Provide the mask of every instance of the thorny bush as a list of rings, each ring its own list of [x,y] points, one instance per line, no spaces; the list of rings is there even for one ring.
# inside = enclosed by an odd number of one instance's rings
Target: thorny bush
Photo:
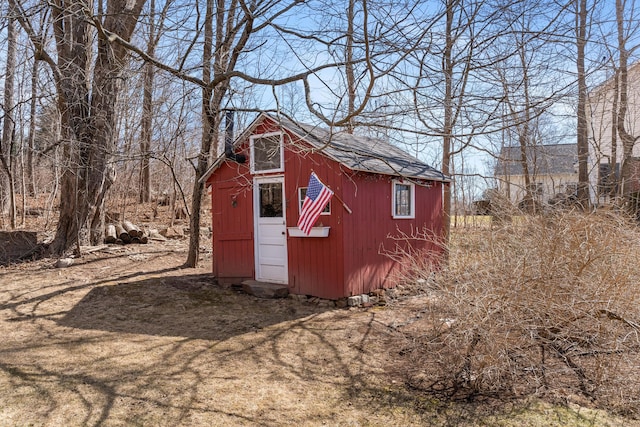
[[[448,264],[434,276],[429,275],[425,259],[414,252],[405,265],[406,279],[429,284],[429,299],[419,316],[421,328],[399,328],[404,344],[401,354],[406,356],[403,371],[410,385],[439,397],[467,399],[480,396],[512,397],[539,396],[562,402],[572,401],[605,408],[634,416],[640,416],[640,296],[640,232],[636,224],[619,215],[611,213],[586,214],[571,212],[561,212],[542,216],[518,217],[493,227],[457,230],[452,237]]]

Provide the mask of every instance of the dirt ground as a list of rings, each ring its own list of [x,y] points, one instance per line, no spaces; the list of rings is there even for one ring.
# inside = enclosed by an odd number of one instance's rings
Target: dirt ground
[[[403,298],[389,305],[366,308],[338,308],[323,301],[300,301],[292,299],[259,299],[238,291],[217,286],[210,274],[210,252],[205,248],[200,268],[180,269],[186,257],[186,240],[170,240],[142,245],[114,246],[85,255],[68,268],[54,268],[54,260],[48,259],[0,268],[0,426],[285,426],[345,425],[350,426],[473,425],[622,425],[611,419],[601,424],[598,416],[579,408],[551,409],[535,402],[528,409],[536,415],[522,419],[522,408],[501,408],[498,415],[485,411],[476,414],[475,407],[447,406],[417,394],[404,384],[397,370],[398,346],[397,325],[410,323],[421,309],[421,295]]]

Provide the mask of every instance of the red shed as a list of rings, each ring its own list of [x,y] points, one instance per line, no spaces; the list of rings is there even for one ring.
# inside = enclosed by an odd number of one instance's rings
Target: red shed
[[[419,230],[432,234],[437,239],[442,233],[442,188],[449,181],[442,173],[384,141],[345,133],[331,133],[327,129],[297,123],[262,113],[227,150],[227,154],[218,158],[203,178],[211,189],[213,236],[213,273],[221,282],[234,283],[248,279],[288,285],[290,293],[333,299],[367,293],[375,289],[394,287],[392,272],[398,265],[384,252],[394,249],[399,242],[392,237],[404,234],[410,236]],[[308,236],[304,235],[296,226],[311,172],[336,193]],[[403,244],[411,244],[413,249],[426,249],[434,251],[434,262],[439,249],[433,242],[417,239]]]

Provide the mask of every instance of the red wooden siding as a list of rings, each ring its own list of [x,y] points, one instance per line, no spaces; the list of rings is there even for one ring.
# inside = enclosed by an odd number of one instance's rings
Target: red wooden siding
[[[316,237],[288,237],[289,283],[291,292],[306,295],[335,299],[343,296],[344,271],[342,235],[343,217],[346,213],[336,198],[331,198],[331,215],[321,215],[315,225],[331,227],[327,238]],[[292,150],[285,152],[285,187],[287,202],[287,227],[295,227],[299,217],[298,188],[307,187],[310,174],[313,170],[321,181],[340,196],[341,173],[339,164],[321,155],[308,153],[302,157]]]
[[[393,277],[394,269],[398,266],[384,252],[394,250],[395,245],[402,242],[395,241],[388,236],[399,236],[401,232],[411,235],[416,230],[426,227],[437,235],[441,235],[442,184],[438,182],[432,183],[430,188],[416,185],[415,190],[416,214],[414,219],[393,219],[391,212],[392,177],[381,175],[360,173],[344,179],[346,189],[343,200],[351,206],[354,213],[346,218],[344,228],[345,278],[347,295],[367,293],[374,289],[394,286]],[[427,242],[417,240],[409,242],[415,249],[438,249]]]
[[[215,174],[215,179],[212,186],[212,217],[213,239],[213,274],[223,281],[237,281],[254,277],[253,213],[252,188],[248,183],[250,179],[247,166],[226,161]]]

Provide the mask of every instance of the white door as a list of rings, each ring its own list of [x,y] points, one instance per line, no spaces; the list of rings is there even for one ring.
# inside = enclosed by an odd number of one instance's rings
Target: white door
[[[256,280],[261,281],[286,284],[288,279],[286,233],[284,193],[284,177],[270,177],[268,178],[256,178],[254,182],[254,226],[256,270]]]

